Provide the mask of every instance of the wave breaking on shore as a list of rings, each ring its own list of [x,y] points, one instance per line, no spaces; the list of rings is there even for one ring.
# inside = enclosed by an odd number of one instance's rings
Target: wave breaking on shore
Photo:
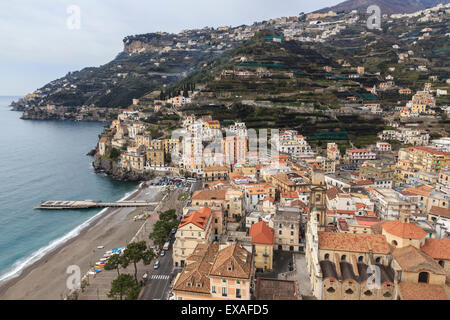
[[[6,282],[21,275],[24,269],[28,267],[37,262],[44,257],[49,253],[63,245],[68,241],[78,236],[84,229],[88,227],[105,213],[109,208],[104,208],[93,216],[81,224],[62,236],[52,241],[45,246],[37,250],[28,256],[18,260],[10,267],[2,273],[0,273],[0,286]],[[140,190],[144,183],[140,183],[138,187],[134,190],[126,193],[125,196],[118,200],[118,202],[124,201],[131,197]]]

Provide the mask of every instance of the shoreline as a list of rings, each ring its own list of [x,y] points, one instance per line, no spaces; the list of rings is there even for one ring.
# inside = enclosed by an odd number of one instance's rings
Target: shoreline
[[[28,286],[23,286],[23,282],[27,282],[27,279],[36,278],[37,273],[49,274],[43,267],[50,263],[61,265],[65,258],[57,259],[62,255],[66,255],[68,260],[72,258],[70,254],[68,256],[66,251],[73,247],[74,250],[82,251],[82,245],[89,245],[92,238],[111,237],[110,241],[114,241],[114,236],[109,231],[108,227],[120,227],[120,219],[125,220],[138,211],[143,209],[131,208],[106,208],[90,218],[92,220],[84,227],[74,236],[68,239],[46,253],[35,261],[21,269],[20,274],[4,280],[0,284],[0,299],[62,299],[58,296],[48,297],[33,297],[33,292],[27,292],[19,293]],[[156,188],[145,186],[145,182],[142,182],[137,189],[127,196],[126,195],[119,201],[130,200],[144,196]],[[89,270],[82,270],[87,267],[87,257],[90,253],[90,250],[85,252],[83,263],[80,261],[75,261],[64,263],[64,270],[58,270],[60,278],[66,279],[70,274],[65,274],[65,268],[70,265],[79,262],[82,276]],[[140,223],[133,222],[132,226],[123,226],[122,237],[129,235],[131,239],[137,233],[132,229],[140,229],[145,222],[145,220]],[[165,194],[163,189],[158,188],[151,196],[154,200]],[[41,288],[45,280],[37,276],[37,279],[32,279],[36,287]],[[104,251],[110,249],[105,246]],[[109,225],[106,220],[111,220]],[[69,234],[80,226],[70,231]],[[96,233],[99,228],[100,233]],[[19,290],[14,290],[17,286]],[[27,290],[33,290],[32,287]],[[67,235],[63,235],[60,239]]]

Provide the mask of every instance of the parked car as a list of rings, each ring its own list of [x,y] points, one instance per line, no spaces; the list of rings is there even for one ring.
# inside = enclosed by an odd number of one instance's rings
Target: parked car
[[[165,256],[165,252],[166,251],[162,250],[160,255],[161,257]]]
[[[157,260],[154,265],[154,268],[155,270],[159,268],[160,264],[159,260]]]

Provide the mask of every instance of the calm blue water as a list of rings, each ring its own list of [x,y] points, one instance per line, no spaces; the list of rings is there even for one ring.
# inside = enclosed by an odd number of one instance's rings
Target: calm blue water
[[[96,175],[91,165],[93,158],[85,155],[96,144],[105,124],[61,121],[40,121],[20,120],[21,112],[10,112],[9,104],[15,97],[0,97],[0,281],[31,262],[69,236],[78,233],[75,229],[98,213],[101,210],[47,211],[34,210],[33,207],[43,200],[91,200],[116,201],[137,188],[137,184],[114,181],[107,177]]]

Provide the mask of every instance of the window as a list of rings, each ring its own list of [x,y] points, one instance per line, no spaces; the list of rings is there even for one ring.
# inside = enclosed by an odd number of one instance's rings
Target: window
[[[378,263],[382,262],[381,261],[381,257],[377,257],[379,258],[376,258],[375,262]]]
[[[224,287],[222,289],[222,295],[223,297],[227,297],[227,289],[228,288]]]
[[[364,258],[365,257],[361,256],[358,258],[358,262],[364,262]]]
[[[241,290],[240,289],[236,289],[236,298],[241,298]]]
[[[282,231],[280,229],[279,231],[279,235],[282,235]]]
[[[341,257],[341,261],[346,261],[346,255],[342,255]]]
[[[428,283],[429,279],[429,273],[427,272],[421,272],[419,273],[418,282],[421,283]]]
[[[329,253],[325,254],[324,258],[325,260],[329,260],[329,254],[327,254]]]
[[[216,286],[212,286],[212,293],[217,293],[216,288]]]
[[[372,292],[369,290],[368,290],[364,292],[364,295],[368,296],[372,296]]]

